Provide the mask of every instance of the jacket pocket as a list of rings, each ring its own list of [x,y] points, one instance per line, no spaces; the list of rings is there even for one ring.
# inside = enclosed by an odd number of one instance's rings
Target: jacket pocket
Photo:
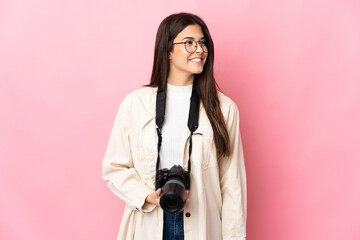
[[[214,144],[213,143],[213,132],[211,126],[199,126],[199,127],[194,133],[192,137],[192,144],[191,163],[199,166],[203,168],[207,168],[211,166],[215,166],[217,164],[216,161],[216,149]]]

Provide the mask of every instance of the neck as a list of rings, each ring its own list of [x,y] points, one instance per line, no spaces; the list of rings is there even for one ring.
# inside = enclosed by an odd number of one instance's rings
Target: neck
[[[192,85],[194,80],[194,74],[180,73],[181,72],[174,73],[174,71],[170,71],[167,79],[167,83],[168,83],[175,86],[183,86]]]

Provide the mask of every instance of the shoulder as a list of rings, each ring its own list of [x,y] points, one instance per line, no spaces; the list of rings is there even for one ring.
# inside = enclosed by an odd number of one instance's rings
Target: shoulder
[[[150,87],[146,86],[131,91],[124,99],[121,104],[120,107],[125,108],[130,108],[134,106],[135,105],[145,105],[151,103],[156,95],[157,91],[157,87]]]
[[[237,109],[237,105],[236,104],[232,99],[222,92],[218,90],[217,89],[217,94],[220,104],[220,106],[222,110],[228,110],[226,111],[233,109]]]
[[[146,87],[143,87],[136,89],[132,91],[126,96],[124,100],[125,102],[129,102],[146,99],[151,98],[155,93],[156,95],[157,88],[145,86]]]
[[[224,117],[224,119],[227,123],[227,121],[231,121],[235,118],[238,118],[239,113],[238,108],[236,104],[232,99],[222,92],[218,90],[217,91],[217,95],[220,103],[220,107]]]

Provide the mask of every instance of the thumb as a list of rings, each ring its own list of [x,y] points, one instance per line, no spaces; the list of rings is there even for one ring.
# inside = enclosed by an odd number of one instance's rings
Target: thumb
[[[156,191],[156,193],[159,197],[162,191],[161,187],[160,189],[159,187]]]

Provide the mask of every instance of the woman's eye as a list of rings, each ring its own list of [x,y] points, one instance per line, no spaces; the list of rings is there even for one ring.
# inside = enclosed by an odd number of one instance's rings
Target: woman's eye
[[[201,46],[202,45],[206,45],[206,41],[200,41]]]
[[[192,45],[193,43],[193,41],[191,40],[189,40],[185,42],[187,45]]]

